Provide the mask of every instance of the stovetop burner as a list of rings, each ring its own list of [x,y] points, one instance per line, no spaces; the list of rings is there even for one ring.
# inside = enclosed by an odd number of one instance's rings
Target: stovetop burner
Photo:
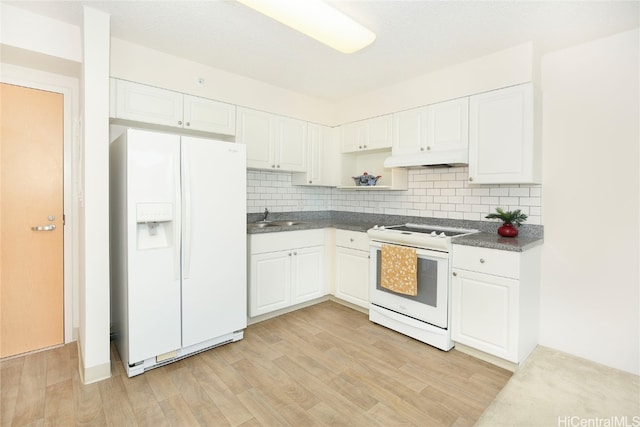
[[[422,233],[427,234],[436,235],[440,237],[452,237],[465,234],[468,234],[469,230],[461,230],[449,228],[430,226],[422,226],[411,224],[407,224],[405,225],[401,225],[385,227],[383,229],[405,232],[416,233]]]
[[[450,250],[451,238],[453,237],[476,233],[479,230],[436,226],[410,223],[390,226],[375,226],[367,232],[371,240],[386,243],[397,244],[420,248],[431,249],[448,252]]]

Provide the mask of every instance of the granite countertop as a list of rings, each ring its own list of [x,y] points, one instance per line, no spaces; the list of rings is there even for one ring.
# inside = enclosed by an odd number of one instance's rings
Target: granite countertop
[[[543,243],[543,238],[539,237],[531,237],[519,236],[514,238],[510,237],[503,237],[496,233],[481,232],[479,233],[452,238],[452,243],[461,245],[472,246],[502,250],[521,252]]]
[[[259,221],[263,218],[262,214],[247,214],[247,235],[325,228],[334,228],[353,231],[364,232],[376,225],[395,225],[409,222],[413,223],[473,229],[481,230],[477,233],[453,238],[452,243],[456,244],[520,252],[529,248],[543,243],[543,227],[534,225],[521,225],[519,237],[513,238],[506,238],[498,235],[496,231],[499,224],[498,222],[454,220],[448,219],[376,214],[334,211],[320,211],[310,212],[301,212],[269,213],[268,221],[296,221],[300,224],[288,226],[271,226],[260,228],[251,226],[251,224]]]

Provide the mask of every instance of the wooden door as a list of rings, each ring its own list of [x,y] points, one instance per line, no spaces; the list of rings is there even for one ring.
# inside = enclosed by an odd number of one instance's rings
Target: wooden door
[[[61,344],[64,340],[63,265],[63,95],[55,93],[6,84],[0,84],[1,109],[0,140],[1,191],[0,320],[0,358]]]

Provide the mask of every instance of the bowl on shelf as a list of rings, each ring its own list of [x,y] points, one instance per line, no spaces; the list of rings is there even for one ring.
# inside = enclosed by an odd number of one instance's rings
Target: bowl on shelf
[[[354,177],[352,177],[356,186],[375,186],[377,182],[381,179],[381,176],[377,176],[371,175],[366,172],[365,171],[362,175]]]

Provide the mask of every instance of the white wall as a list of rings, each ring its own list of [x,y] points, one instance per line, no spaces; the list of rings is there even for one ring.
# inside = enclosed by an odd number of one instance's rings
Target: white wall
[[[111,52],[111,76],[173,90],[194,95],[279,114],[321,124],[330,124],[333,116],[333,105],[325,101],[280,88],[261,82],[167,54],[125,41],[113,38]],[[198,78],[204,78],[205,84],[198,84]]]
[[[376,90],[355,96],[340,102],[335,111],[335,124],[341,124],[434,103],[522,83],[532,81],[536,71],[534,60],[534,47],[530,42],[433,72]]]
[[[639,225],[639,45],[640,33],[635,30],[543,56],[542,73],[544,94],[543,107],[543,170],[545,242],[543,248],[541,318],[541,344],[633,373],[640,374]]]
[[[80,331],[79,336],[81,369],[80,373],[86,384],[110,377],[109,294],[109,119],[109,60],[110,20],[109,15],[85,6],[84,11],[83,44],[83,77],[84,155],[84,197],[81,209],[81,233],[84,239],[83,252],[81,256],[80,309]]]
[[[74,62],[81,62],[81,36],[79,28],[50,18],[34,14],[12,6],[1,4],[0,9],[0,44],[43,54]]]

